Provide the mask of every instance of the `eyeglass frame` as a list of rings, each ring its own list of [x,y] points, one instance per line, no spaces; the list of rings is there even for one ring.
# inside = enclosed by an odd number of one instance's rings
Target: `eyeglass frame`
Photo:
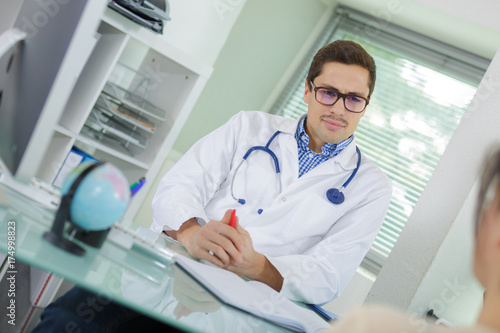
[[[315,96],[315,100],[319,103],[326,106],[332,106],[336,104],[341,97],[343,100],[343,104],[345,109],[350,112],[355,113],[361,113],[365,111],[369,103],[369,98],[366,98],[358,95],[352,94],[345,94],[341,93],[337,90],[324,87],[316,87],[313,83],[312,81],[309,81],[315,93],[314,96]],[[345,103],[346,99],[346,97],[350,97],[348,96],[356,96],[354,97],[359,98],[364,99],[366,103],[364,108],[360,111],[353,111],[348,109]],[[338,97],[337,98],[332,104],[327,104],[320,102],[317,98],[317,91],[320,89],[324,89],[330,91],[332,91],[336,93]]]

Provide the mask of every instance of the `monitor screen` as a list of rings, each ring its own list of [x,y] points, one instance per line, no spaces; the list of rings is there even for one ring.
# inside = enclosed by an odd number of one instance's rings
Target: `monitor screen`
[[[16,136],[13,129],[16,117],[16,111],[18,87],[20,60],[23,45],[25,38],[25,34],[17,30],[9,30],[0,35],[0,158],[5,167],[10,171],[14,171],[18,162],[16,160]]]
[[[0,37],[0,155],[0,159],[12,174],[16,176],[31,137],[56,77],[81,16],[86,6],[87,0],[76,1],[54,1],[50,2],[36,1],[23,1],[20,9],[14,8],[17,13],[17,17],[12,27],[5,27]],[[31,175],[23,175],[23,179],[35,176],[38,166],[30,166]],[[14,13],[7,13],[1,12],[0,17],[9,17]],[[25,38],[16,39],[19,34],[24,33]]]

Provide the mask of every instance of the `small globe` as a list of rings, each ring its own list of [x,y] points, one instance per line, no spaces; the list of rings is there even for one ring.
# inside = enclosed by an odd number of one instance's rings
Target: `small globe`
[[[130,191],[127,179],[119,169],[110,163],[104,163],[96,168],[86,175],[78,186],[74,194],[70,207],[70,213],[71,221],[84,230],[93,231],[104,230],[109,228],[122,217],[128,206]],[[92,164],[92,162],[86,162],[79,165],[70,172],[66,177],[63,183],[61,191],[63,195],[67,194],[73,183],[80,173]]]

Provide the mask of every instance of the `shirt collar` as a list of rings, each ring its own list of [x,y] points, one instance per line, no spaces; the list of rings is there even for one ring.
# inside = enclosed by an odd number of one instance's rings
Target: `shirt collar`
[[[295,134],[296,139],[300,150],[304,150],[308,152],[311,151],[308,145],[309,141],[309,137],[305,131],[305,126],[307,119],[307,115],[299,121]],[[325,156],[333,157],[337,155],[353,141],[353,135],[345,140],[337,144],[331,143],[327,143],[321,147],[322,151],[321,154]]]
[[[357,163],[358,157],[357,158],[355,139],[354,133],[351,137],[352,141],[348,143],[344,150],[334,159],[344,170],[351,170],[355,169]],[[304,124],[304,120],[307,116],[307,113],[301,117],[295,120],[279,116],[273,117],[273,125],[275,129],[283,133],[294,135],[296,132],[300,123]]]

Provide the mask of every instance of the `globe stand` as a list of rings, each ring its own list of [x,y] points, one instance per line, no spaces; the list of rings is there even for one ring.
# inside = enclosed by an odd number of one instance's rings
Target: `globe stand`
[[[60,205],[55,217],[51,230],[44,233],[43,238],[52,244],[60,248],[73,254],[81,256],[85,254],[86,250],[72,240],[75,239],[95,248],[100,248],[104,242],[111,228],[111,224],[105,221],[94,224],[87,221],[94,221],[94,215],[87,216],[86,212],[93,212],[96,210],[85,207],[86,211],[82,214],[80,203],[86,199],[85,191],[93,192],[93,189],[87,189],[85,185],[80,190],[82,182],[91,172],[106,163],[101,161],[87,165],[82,165],[75,173],[79,172],[66,193],[62,196]],[[72,205],[77,190],[83,192],[76,198],[80,198]],[[72,178],[68,178],[63,185],[63,189],[70,182]],[[71,226],[65,231],[65,225],[68,220]],[[94,205],[106,205],[98,200]],[[123,180],[125,186],[128,187],[126,180]],[[81,219],[83,214],[86,219]],[[76,218],[72,218],[74,214],[76,214]],[[71,235],[68,237],[64,236],[67,234]],[[103,228],[97,229],[100,225]],[[92,198],[91,193],[88,197]],[[122,174],[121,178],[125,179]]]
[[[82,247],[68,239],[64,238],[64,228],[66,220],[69,216],[69,212],[71,200],[71,196],[65,195],[61,198],[61,203],[58,210],[54,221],[51,230],[43,234],[43,238],[52,244],[64,250],[76,255],[82,256],[86,251]]]
[[[70,187],[70,188],[66,194],[62,196],[60,205],[56,214],[51,231],[44,233],[43,238],[52,244],[68,252],[81,256],[87,252],[82,247],[68,239],[64,238],[64,227],[67,220],[71,220],[70,210],[73,197],[78,187],[82,181],[91,171],[104,164],[104,162],[97,162],[90,165],[83,170],[73,182]]]
[[[106,239],[111,229],[110,228],[103,230],[93,231],[85,230],[73,225],[68,231],[68,234],[74,235],[74,238],[86,244],[95,248],[100,248]]]
[[[86,251],[82,247],[75,243],[61,236],[57,235],[50,231],[45,233],[44,232],[43,238],[54,245],[64,250],[73,254],[81,256],[85,254]]]

